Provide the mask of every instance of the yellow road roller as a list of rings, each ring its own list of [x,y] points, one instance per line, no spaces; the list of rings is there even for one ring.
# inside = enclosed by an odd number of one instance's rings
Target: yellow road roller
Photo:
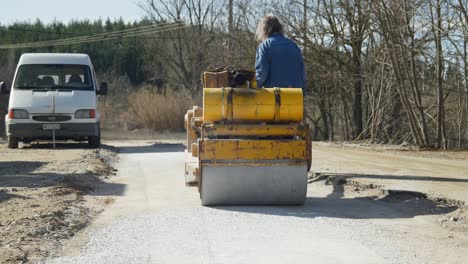
[[[302,90],[298,88],[256,88],[254,72],[246,70],[228,70],[203,73],[203,107],[194,106],[185,116],[185,127],[187,131],[187,158],[185,166],[185,178],[187,186],[198,186],[202,205],[208,206],[225,205],[299,205],[304,203],[307,190],[307,175],[311,165],[311,145],[308,126],[303,121],[304,106]]]

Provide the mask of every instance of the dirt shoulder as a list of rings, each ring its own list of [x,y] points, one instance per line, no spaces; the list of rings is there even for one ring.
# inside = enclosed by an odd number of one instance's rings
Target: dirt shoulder
[[[444,151],[446,150],[426,149],[422,149],[419,147],[408,145],[392,145],[380,144],[358,143],[354,143],[338,142],[334,143],[320,142],[314,142],[314,144],[318,144],[320,146],[327,146],[338,147],[346,149],[351,149],[364,151],[377,152],[384,152],[390,154],[411,156],[414,157],[421,157],[441,159],[458,160],[462,161],[463,160],[468,161],[468,150],[458,149],[460,150],[452,150]]]
[[[347,182],[357,186],[357,192],[373,189],[394,192],[408,191],[418,196],[414,192],[420,193],[428,197],[432,201],[439,202],[449,205],[456,205],[461,208],[448,217],[455,220],[459,218],[464,221],[468,222],[468,214],[466,210],[468,203],[468,151],[445,152],[412,150],[407,148],[402,149],[376,146],[366,146],[313,142],[313,168],[314,176],[325,178],[329,177],[345,179]]]
[[[85,226],[113,200],[113,196],[123,192],[123,187],[118,184],[113,184],[111,177],[115,172],[111,165],[117,158],[114,152],[109,149],[94,150],[86,149],[86,145],[72,144],[58,145],[58,149],[54,150],[47,144],[34,145],[15,150],[7,149],[4,144],[0,144],[0,205],[1,209],[0,220],[0,263],[19,263],[36,262],[53,255],[62,246],[63,242],[72,237]]]
[[[448,198],[462,201],[468,204],[468,158],[468,152],[459,151],[455,152],[444,152],[388,149],[375,147],[369,148],[353,145],[342,145],[330,143],[313,143],[313,171],[317,173],[339,175],[361,182],[383,185],[390,189],[406,190],[423,192],[432,195],[441,195]]]

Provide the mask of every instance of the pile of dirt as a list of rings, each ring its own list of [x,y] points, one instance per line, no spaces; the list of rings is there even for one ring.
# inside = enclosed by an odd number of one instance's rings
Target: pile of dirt
[[[101,207],[90,207],[85,198],[89,195],[95,195],[93,198],[97,203],[108,204],[110,197],[105,195],[96,195],[97,191],[103,186],[111,184],[109,177],[116,173],[111,164],[116,161],[116,154],[110,149],[93,150],[63,146],[55,151],[47,146],[26,147],[22,149],[11,150],[0,145],[0,205],[2,209],[0,216],[0,263],[19,263],[36,262],[54,254],[57,249],[61,247],[64,241],[73,236],[90,222],[102,209]]]

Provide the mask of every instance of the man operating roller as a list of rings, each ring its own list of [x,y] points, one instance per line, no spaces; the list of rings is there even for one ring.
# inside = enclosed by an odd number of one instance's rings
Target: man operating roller
[[[253,80],[253,71],[226,69],[212,73],[204,72],[203,107],[199,115],[200,119],[195,119],[196,109],[190,110],[185,117],[188,137],[187,145],[192,147],[186,167],[186,183],[196,183],[200,192],[201,202],[203,206],[231,205],[303,205],[307,197],[308,173],[310,169],[312,156],[308,125],[304,121],[304,98],[301,90],[305,88],[304,62],[299,47],[292,41],[283,36],[283,29],[278,19],[272,16],[267,16],[259,23],[257,35],[262,42],[258,48],[256,66],[256,74],[257,86]]]
[[[267,15],[261,19],[257,27],[256,34],[259,41],[262,41],[257,50],[255,67],[256,73],[257,86],[266,88],[281,87],[302,88],[304,94],[306,91],[306,79],[304,63],[301,51],[297,44],[284,36],[283,27],[278,18],[272,15]]]

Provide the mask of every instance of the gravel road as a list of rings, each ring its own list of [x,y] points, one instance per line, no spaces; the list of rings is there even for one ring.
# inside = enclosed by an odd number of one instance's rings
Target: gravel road
[[[352,193],[320,181],[310,185],[305,206],[295,207],[201,207],[196,189],[184,187],[184,146],[177,143],[167,143],[117,142],[113,144],[120,149],[119,182],[126,185],[125,193],[115,199],[115,203],[103,213],[85,233],[66,245],[62,257],[48,261],[49,264],[68,263],[308,263],[467,263],[467,234],[440,225],[440,219],[453,212],[456,208],[444,207],[419,198],[397,200],[383,199],[364,193]]]

